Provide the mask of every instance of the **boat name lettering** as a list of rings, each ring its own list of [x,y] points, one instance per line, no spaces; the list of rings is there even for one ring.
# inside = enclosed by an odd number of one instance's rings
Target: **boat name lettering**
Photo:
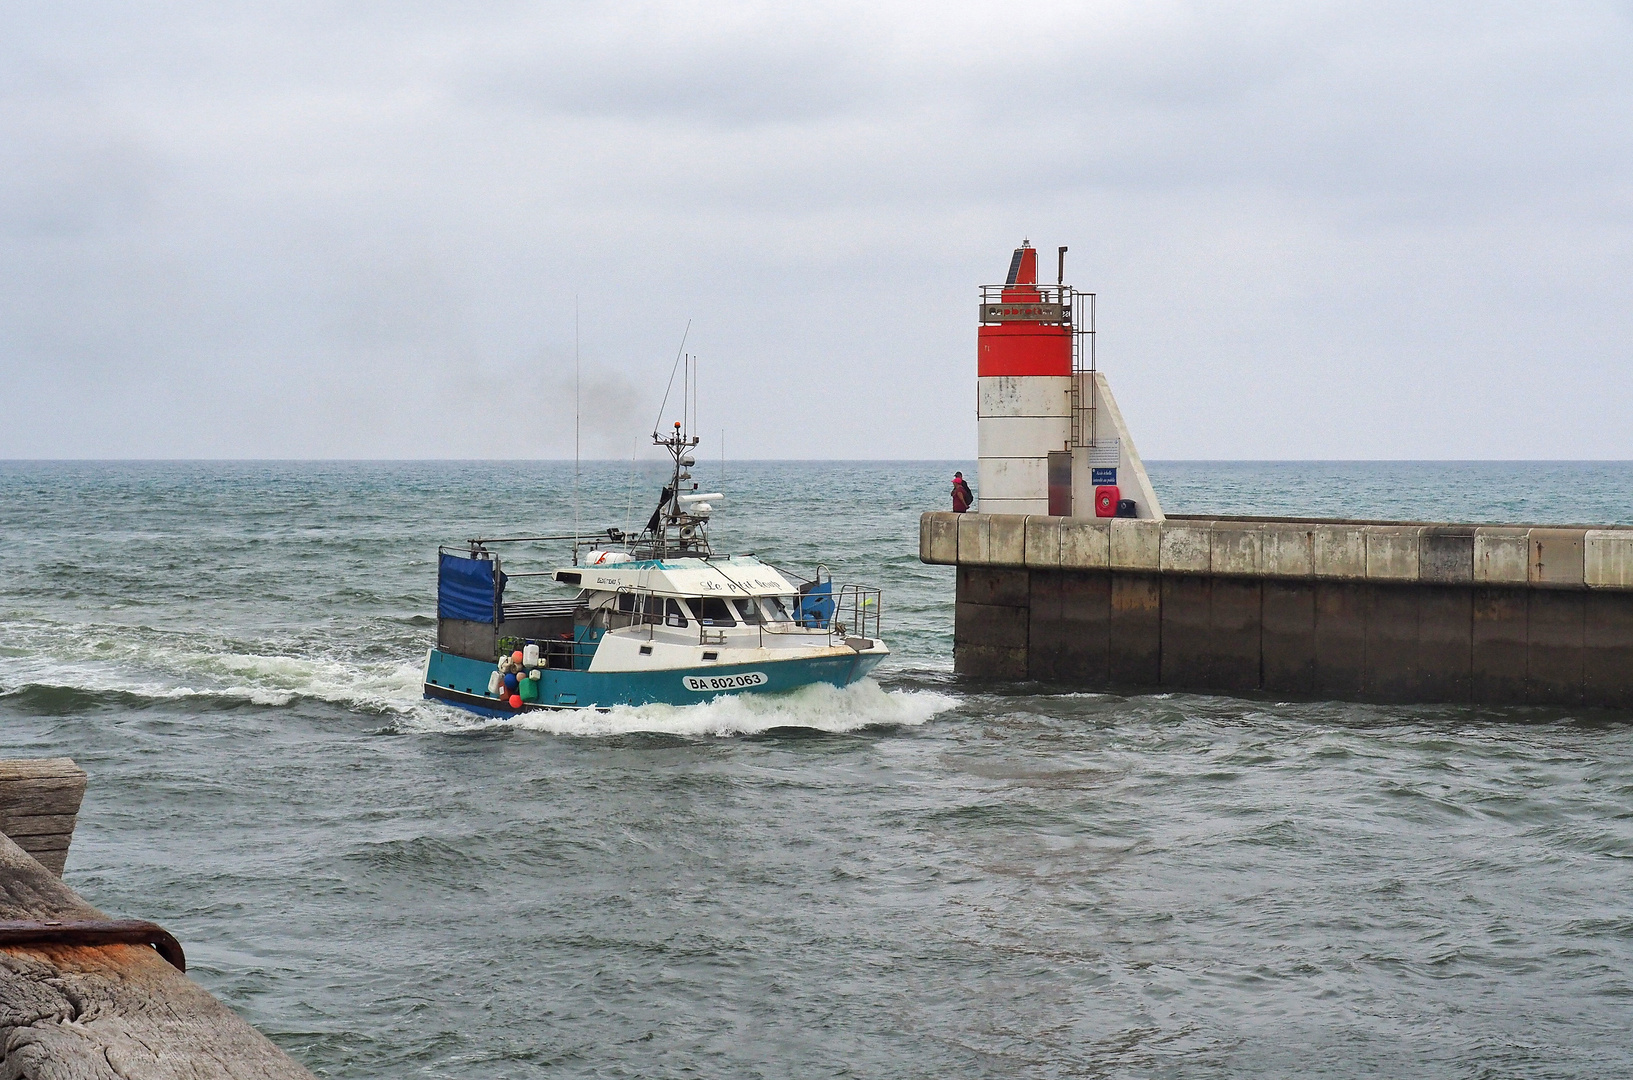
[[[767,676],[761,672],[749,672],[737,674],[712,676],[683,676],[682,682],[687,689],[696,692],[721,691],[739,689],[765,685],[768,681]]]

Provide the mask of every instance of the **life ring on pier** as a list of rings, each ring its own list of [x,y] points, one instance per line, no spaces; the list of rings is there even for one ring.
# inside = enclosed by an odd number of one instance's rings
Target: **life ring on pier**
[[[1117,486],[1100,486],[1095,488],[1095,516],[1102,518],[1111,518],[1116,516],[1121,493]]]

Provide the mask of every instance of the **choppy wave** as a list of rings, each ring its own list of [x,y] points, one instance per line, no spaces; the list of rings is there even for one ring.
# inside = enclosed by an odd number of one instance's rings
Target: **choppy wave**
[[[13,646],[0,660],[0,694],[25,711],[55,715],[116,706],[127,708],[191,698],[197,704],[283,706],[304,699],[379,712],[404,712],[417,706],[421,698],[421,664],[404,658],[365,661],[305,648],[304,653],[286,642],[256,644],[204,633],[177,633],[145,627],[8,623],[2,627]]]

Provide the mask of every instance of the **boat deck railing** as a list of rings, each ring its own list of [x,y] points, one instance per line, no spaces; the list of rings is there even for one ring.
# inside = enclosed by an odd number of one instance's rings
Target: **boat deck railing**
[[[633,626],[646,626],[649,639],[659,627],[690,632],[694,626],[699,645],[727,645],[728,629],[755,629],[762,647],[767,637],[810,637],[820,635],[842,639],[850,636],[879,638],[881,623],[881,591],[876,588],[845,584],[831,597],[832,611],[824,615],[806,614],[795,620],[777,623],[733,621],[729,624],[698,619],[683,614],[665,602],[672,598],[655,595],[650,589],[628,586],[617,589],[615,602],[605,610],[608,631]]]

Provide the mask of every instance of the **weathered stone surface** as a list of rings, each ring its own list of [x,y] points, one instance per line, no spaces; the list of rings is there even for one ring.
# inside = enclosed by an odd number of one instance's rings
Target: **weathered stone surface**
[[[987,565],[1002,567],[1023,568],[1026,564],[1026,517],[1019,515],[985,515],[987,519]]]
[[[1047,516],[1030,516],[1025,519],[1025,564],[1028,568],[1048,570],[1058,568],[1060,564],[1060,531],[1063,518]]]
[[[1207,574],[1211,566],[1212,522],[1168,522],[1161,524],[1159,547],[1159,568],[1165,573],[1182,573]]]
[[[1480,527],[1475,529],[1473,580],[1479,584],[1524,584],[1529,580],[1526,530],[1501,527]]]
[[[1160,564],[1161,523],[1145,519],[1110,519],[1110,566],[1116,569],[1156,571]]]
[[[1475,700],[1484,703],[1510,703],[1526,701],[1527,618],[1529,589],[1478,587],[1472,593],[1473,638],[1472,642],[1473,694]],[[1480,538],[1476,536],[1477,553]],[[1507,558],[1506,545],[1503,557]]]
[[[1468,584],[1473,582],[1474,550],[1474,529],[1470,527],[1427,527],[1421,530],[1419,576],[1421,581],[1442,584]]]
[[[1526,695],[1528,700],[1540,704],[1580,704],[1584,697],[1585,666],[1583,649],[1585,625],[1585,594],[1579,591],[1529,590],[1526,632]]]
[[[1473,589],[1461,586],[1421,587],[1415,590],[1418,612],[1417,618],[1419,682],[1416,701],[1449,702],[1467,702],[1472,700],[1473,639],[1472,616]],[[1468,548],[1472,560],[1472,532]]]
[[[1383,701],[1404,701],[1421,700],[1418,631],[1417,589],[1409,586],[1370,585],[1363,592],[1365,604],[1364,633],[1364,670],[1363,693],[1368,699]]]
[[[1420,539],[1420,527],[1406,526],[1365,526],[1367,575],[1368,580],[1408,582],[1417,580],[1419,575]]]
[[[1111,618],[1109,656],[1110,682],[1115,685],[1154,686],[1159,684],[1161,668],[1161,595],[1159,574],[1115,573],[1111,575]]]
[[[1030,589],[1028,571],[1022,570],[964,566],[960,565],[957,576],[957,599],[962,602],[1001,606],[1024,607],[1028,604]]]
[[[1261,679],[1261,606],[1260,583],[1251,579],[1214,577],[1211,581],[1209,615],[1210,645],[1207,688],[1231,691],[1257,690]]]
[[[960,601],[955,605],[955,643],[968,643],[978,645],[1025,649],[1028,642],[1028,609],[1022,605],[1017,607],[977,604]]]
[[[962,566],[984,566],[990,564],[988,541],[990,515],[971,512],[958,515],[958,563]]]
[[[1255,523],[1231,522],[1215,522],[1212,530],[1211,569],[1215,576],[1260,576],[1261,562],[1263,527]]]
[[[1321,524],[1310,526],[1312,550],[1312,571],[1314,576],[1320,578],[1360,581],[1367,577],[1367,554],[1364,527],[1358,526]]]
[[[1105,686],[1108,676],[1110,609],[1110,575],[1104,570],[1090,573],[1035,571],[1032,575],[1032,601],[1028,649],[1028,676],[1044,680],[1074,681],[1082,685]]]
[[[1633,708],[1633,604],[1627,596],[1614,592],[1589,592],[1584,599],[1584,702],[1589,705],[1623,709]]]
[[[1212,637],[1209,624],[1209,578],[1191,575],[1162,575],[1161,580],[1161,621],[1159,682],[1164,686],[1189,689],[1206,688],[1209,684],[1208,668]]]
[[[1584,535],[1584,584],[1592,588],[1633,589],[1633,530],[1587,530]]]
[[[1531,585],[1544,588],[1580,589],[1585,587],[1584,530],[1535,528],[1528,531],[1528,580]]]
[[[962,515],[945,512],[932,512],[921,515],[920,559],[927,564],[952,565],[958,563],[958,521]]]
[[[1313,528],[1305,525],[1289,523],[1285,524],[1266,524],[1260,527],[1261,563],[1264,572],[1267,576],[1290,578],[1306,578],[1313,575]]]
[[[1354,699],[1363,693],[1365,682],[1366,599],[1364,583],[1343,581],[1318,581],[1315,585],[1315,643],[1316,664],[1315,693],[1332,698]]]
[[[1311,582],[1268,579],[1262,583],[1261,620],[1261,668],[1263,689],[1271,692],[1302,696],[1314,695],[1316,685],[1315,620],[1315,585]]]
[[[1060,566],[1064,568],[1087,569],[1104,569],[1110,566],[1110,553],[1111,519],[1097,520],[1069,519],[1062,521],[1060,528]]]
[[[1020,680],[1027,677],[1026,649],[976,645],[967,643],[954,643],[954,671],[958,674],[981,678]]]

